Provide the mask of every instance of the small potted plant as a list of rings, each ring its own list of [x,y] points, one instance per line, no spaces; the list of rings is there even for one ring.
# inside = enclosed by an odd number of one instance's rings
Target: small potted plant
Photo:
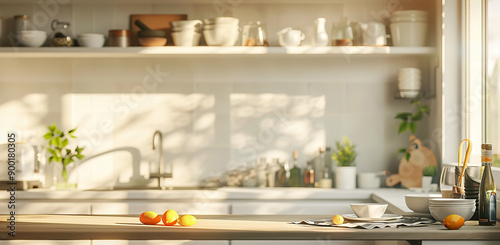
[[[422,189],[425,191],[430,191],[433,178],[436,175],[437,171],[437,166],[433,165],[432,165],[424,168],[423,167],[422,174]]]
[[[48,126],[48,131],[43,137],[48,141],[48,145],[47,150],[49,154],[49,163],[54,162],[58,162],[61,164],[53,168],[57,170],[55,170],[54,175],[54,183],[56,188],[61,189],[72,188],[76,188],[76,181],[70,180],[71,171],[75,169],[74,162],[74,158],[81,159],[85,156],[81,154],[85,147],[76,146],[74,150],[73,150],[68,147],[70,138],[77,138],[74,135],[76,128],[68,131],[66,133],[61,130],[53,122],[52,126]]]
[[[341,189],[355,189],[356,185],[356,170],[355,161],[357,154],[355,147],[350,140],[350,139],[344,136],[342,142],[336,142],[336,149],[332,155],[332,159],[337,163],[337,167],[335,171],[335,177],[336,188]]]

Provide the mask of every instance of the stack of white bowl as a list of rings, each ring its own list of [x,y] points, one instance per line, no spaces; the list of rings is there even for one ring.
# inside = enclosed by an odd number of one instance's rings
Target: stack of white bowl
[[[103,34],[93,33],[85,33],[83,34],[79,34],[77,37],[78,42],[79,46],[83,47],[87,47],[98,48],[103,47],[105,40],[105,38]]]
[[[170,24],[172,28],[172,33],[171,33],[173,41],[175,46],[198,46],[200,42],[202,21],[200,20],[182,20],[178,21],[171,21]]]
[[[33,30],[23,30],[15,36],[20,45],[28,47],[39,47],[43,45],[47,38],[47,35],[45,31]]]
[[[231,17],[216,17],[218,18],[205,19],[204,22],[203,32],[206,42],[208,46],[233,46],[238,39],[239,35],[239,20],[235,18]]]
[[[400,68],[398,72],[398,85],[400,96],[403,98],[415,98],[419,95],[421,87],[421,71],[419,68],[415,68],[409,67],[411,68]]]
[[[434,198],[429,200],[429,209],[431,214],[435,219],[439,221],[443,221],[448,215],[455,214],[459,215],[464,218],[465,221],[469,220],[473,215],[475,211],[476,207],[475,199],[465,199],[443,198]]]
[[[427,35],[428,17],[427,12],[419,10],[404,10],[402,11],[397,11],[392,13],[391,20],[391,34],[394,47],[395,46],[425,46],[426,39]]]

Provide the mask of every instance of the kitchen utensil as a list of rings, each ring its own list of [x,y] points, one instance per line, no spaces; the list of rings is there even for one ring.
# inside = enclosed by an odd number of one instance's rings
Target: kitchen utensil
[[[117,30],[109,30],[108,38],[109,40],[109,46],[118,47],[126,47],[130,46],[130,32],[127,30],[123,30],[119,29]]]
[[[433,198],[438,198],[442,196],[438,194],[410,194],[405,196],[405,200],[406,206],[410,209],[415,212],[422,213],[430,213],[429,206],[429,200]]]
[[[49,38],[50,42],[51,45],[57,47],[69,47],[74,45],[74,41],[69,28],[70,24],[69,22],[61,22],[56,19],[54,20],[53,20],[51,24],[51,28],[53,31]]]
[[[263,25],[262,25],[260,21],[255,21],[257,22],[250,22],[242,27],[242,32],[241,45],[244,46],[268,46],[265,29]]]
[[[305,35],[299,30],[294,30],[290,27],[287,27],[277,33],[280,46],[285,46],[283,47],[290,46],[299,46],[301,42],[301,41],[305,39]]]
[[[84,47],[91,47],[98,48],[103,46],[105,41],[104,35],[95,33],[87,33],[83,34],[79,34],[77,37],[78,42],[79,46]]]
[[[384,214],[386,209],[388,205],[387,204],[367,203],[356,203],[354,204],[350,204],[351,208],[356,215],[360,218],[380,218]]]
[[[460,166],[462,155],[462,151],[463,145],[466,141],[468,143],[465,157],[461,173],[457,181],[457,183],[453,188],[453,197],[456,198],[465,198],[465,192],[464,188],[463,177],[470,155],[472,148],[471,141],[468,139],[464,139],[460,144],[459,148],[458,165]]]
[[[139,20],[147,26],[152,30],[160,31],[164,31],[165,33],[164,37],[168,38],[166,46],[173,46],[173,41],[171,37],[171,29],[170,22],[173,21],[183,20],[187,20],[187,15],[183,14],[131,14],[130,17],[130,46],[139,46],[140,44],[138,39],[139,37],[138,32],[140,29],[135,23],[136,20]]]

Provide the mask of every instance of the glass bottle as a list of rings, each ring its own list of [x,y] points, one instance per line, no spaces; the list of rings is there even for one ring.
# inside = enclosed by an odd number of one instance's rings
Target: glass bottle
[[[250,22],[247,24],[243,26],[242,35],[242,46],[269,46],[266,38],[266,34],[264,25],[259,21],[255,21],[257,22]]]
[[[314,180],[315,175],[314,170],[312,166],[312,162],[310,161],[308,161],[307,164],[307,166],[304,172],[304,186],[307,187],[314,187],[314,186],[315,178]]]
[[[275,187],[276,185],[276,181],[275,183],[276,178],[275,177],[276,173],[279,168],[279,159],[275,158],[274,158],[271,163],[267,168],[267,181],[268,187]]]
[[[314,184],[315,187],[319,187],[319,183],[322,178],[322,174],[324,173],[325,161],[324,155],[324,151],[322,151],[321,146],[318,151],[318,155],[315,159],[314,170],[315,173]]]
[[[329,166],[325,166],[322,177],[320,181],[319,186],[321,188],[332,188],[332,180],[329,168],[327,167]]]
[[[258,187],[266,187],[267,185],[267,170],[266,170],[268,166],[267,165],[267,161],[265,157],[261,157],[258,164],[257,165],[257,177]]]
[[[279,168],[275,175],[275,186],[278,187],[286,187],[287,185],[287,164],[286,160],[283,164],[279,163]]]
[[[298,151],[294,151],[293,154],[293,164],[291,169],[290,170],[289,186],[292,187],[297,187],[301,186],[301,171],[297,164],[298,158]]]
[[[480,185],[479,194],[479,210],[478,214],[479,218],[479,225],[486,226],[492,226],[496,225],[496,188],[491,168],[492,162],[492,144],[481,144],[481,150],[482,154],[481,159],[482,165],[484,169]]]

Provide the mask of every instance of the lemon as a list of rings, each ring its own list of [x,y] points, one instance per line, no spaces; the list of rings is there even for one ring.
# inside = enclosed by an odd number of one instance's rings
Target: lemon
[[[176,224],[178,221],[179,216],[177,212],[174,210],[168,210],[163,214],[162,219],[163,223],[168,226],[172,226]]]
[[[452,215],[447,216],[443,221],[444,226],[448,229],[454,230],[457,229],[461,228],[464,224],[464,218],[459,215],[455,214],[450,214]]]
[[[344,218],[340,215],[334,215],[332,219],[333,224],[336,225],[340,225],[344,223]]]
[[[179,219],[179,224],[183,226],[190,226],[194,225],[197,221],[197,219],[192,215],[182,215]]]
[[[154,225],[160,222],[161,221],[161,217],[156,213],[151,211],[147,211],[143,213],[142,213],[139,218],[141,223],[149,225]]]

